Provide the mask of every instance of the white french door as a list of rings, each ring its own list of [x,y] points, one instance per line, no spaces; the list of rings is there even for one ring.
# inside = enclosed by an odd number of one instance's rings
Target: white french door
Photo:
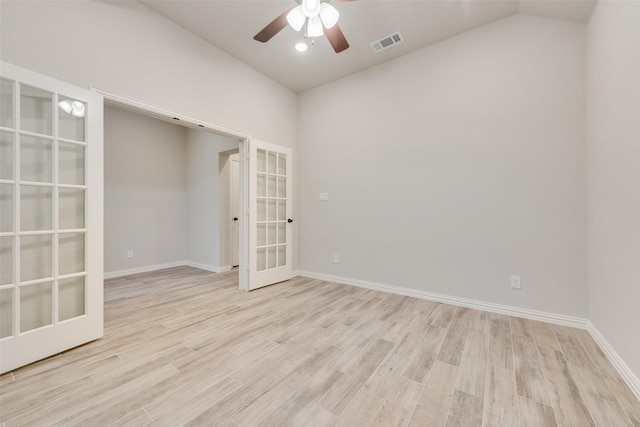
[[[248,250],[249,262],[248,286],[250,290],[287,280],[292,276],[292,172],[291,149],[251,139],[249,143],[249,246]]]
[[[103,300],[102,221],[103,215],[102,170],[102,97],[94,93],[0,61],[0,361],[0,374],[98,338],[103,335]]]

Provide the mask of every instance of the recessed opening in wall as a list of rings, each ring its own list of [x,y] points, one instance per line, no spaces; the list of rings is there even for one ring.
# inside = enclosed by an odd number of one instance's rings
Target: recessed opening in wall
[[[232,253],[240,254],[243,247],[240,237],[240,214],[231,212],[231,158],[234,154],[237,163],[236,192],[236,207],[241,199],[239,153],[245,138],[227,134],[205,124],[186,120],[174,114],[165,115],[112,101],[106,101],[104,111],[105,142],[104,223],[105,230],[104,253],[105,278],[183,265],[187,265],[214,272],[227,271],[240,264],[242,257],[233,258]],[[234,226],[237,231],[237,249],[231,248]]]

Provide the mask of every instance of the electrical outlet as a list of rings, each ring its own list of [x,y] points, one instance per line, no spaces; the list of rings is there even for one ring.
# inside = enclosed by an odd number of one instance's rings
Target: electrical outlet
[[[520,289],[521,287],[521,280],[520,276],[514,276],[516,275],[512,276],[511,277],[511,288],[514,289]]]
[[[127,258],[133,258],[133,252],[132,250],[128,250],[127,253]]]
[[[333,259],[334,264],[339,264],[340,262],[340,258],[338,254],[334,254]]]

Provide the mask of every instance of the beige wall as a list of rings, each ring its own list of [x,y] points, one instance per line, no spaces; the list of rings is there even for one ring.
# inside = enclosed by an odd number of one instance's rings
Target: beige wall
[[[126,270],[187,260],[187,149],[186,128],[130,112],[106,106],[104,117],[104,168],[105,172],[104,189],[104,228],[105,232],[104,253],[105,272]],[[134,258],[127,258],[127,250],[133,250]]]
[[[640,324],[640,2],[606,1],[601,0],[597,5],[588,24],[587,99],[588,184],[589,256],[589,318],[636,375],[640,378],[640,343],[638,328]]]
[[[302,94],[300,98],[301,242],[301,270],[567,315],[586,317],[586,194],[584,98],[585,25],[518,14],[449,39],[416,52]],[[521,275],[522,290],[510,290],[510,275]],[[318,201],[319,192],[329,192],[329,202]],[[333,264],[333,254],[340,254],[341,264]]]

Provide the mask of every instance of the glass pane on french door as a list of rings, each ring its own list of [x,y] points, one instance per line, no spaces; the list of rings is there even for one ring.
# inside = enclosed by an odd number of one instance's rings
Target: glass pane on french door
[[[2,338],[57,323],[85,313],[84,301],[73,295],[85,295],[79,284],[84,284],[85,266],[85,207],[86,189],[83,178],[85,167],[85,119],[86,103],[52,92],[3,78],[1,82],[2,93],[1,134],[2,168],[0,186],[2,280],[0,284],[2,319],[7,321],[1,329]],[[53,309],[54,301],[60,306]]]
[[[40,337],[38,330],[69,331],[77,329],[50,329],[86,315],[88,311],[87,282],[87,213],[88,201],[87,170],[88,128],[87,124],[88,102],[78,99],[78,93],[89,93],[82,89],[70,87],[71,95],[55,89],[55,81],[45,88],[23,83],[20,78],[5,76],[3,71],[0,87],[0,341],[4,357],[14,356],[18,348],[28,346],[11,344],[12,340],[20,340],[22,336]],[[56,335],[47,335],[48,339],[56,341]],[[45,83],[48,78],[41,76]],[[3,64],[4,70],[10,66]]]
[[[257,149],[257,172],[256,176],[257,186],[257,221],[256,225],[257,239],[256,253],[257,271],[261,271],[273,269],[286,265],[287,241],[286,237],[287,229],[287,194],[286,190],[287,170],[286,166],[287,156],[263,149]]]

